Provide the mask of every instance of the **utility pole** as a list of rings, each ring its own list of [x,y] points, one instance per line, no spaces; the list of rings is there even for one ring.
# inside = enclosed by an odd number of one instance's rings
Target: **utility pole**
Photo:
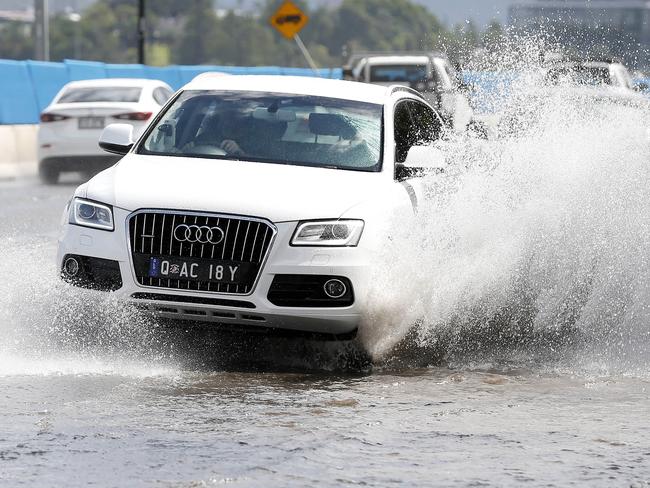
[[[138,30],[138,63],[145,64],[145,0],[139,0],[138,17],[138,22],[137,26]]]
[[[35,60],[49,61],[50,57],[49,48],[49,21],[48,0],[34,0],[34,15],[35,51]]]

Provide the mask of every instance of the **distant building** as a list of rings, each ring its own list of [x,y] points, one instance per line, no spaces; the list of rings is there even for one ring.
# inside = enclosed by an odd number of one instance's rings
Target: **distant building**
[[[543,32],[558,41],[571,51],[586,55],[608,55],[618,57],[633,67],[649,67],[650,59],[647,54],[650,50],[650,2],[642,0],[521,0],[509,9],[509,23],[515,31],[526,32]]]

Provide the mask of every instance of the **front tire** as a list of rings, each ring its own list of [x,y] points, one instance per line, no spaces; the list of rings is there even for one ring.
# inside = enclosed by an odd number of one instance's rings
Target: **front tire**
[[[53,185],[58,183],[60,172],[58,169],[48,166],[41,165],[39,168],[39,176],[41,181],[45,184]]]

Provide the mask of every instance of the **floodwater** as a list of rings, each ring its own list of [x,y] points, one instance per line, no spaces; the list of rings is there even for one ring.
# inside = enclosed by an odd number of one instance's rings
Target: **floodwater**
[[[206,486],[230,483],[243,486],[494,486],[646,486],[650,475],[650,430],[648,426],[648,381],[631,378],[583,377],[566,372],[469,370],[459,371],[437,368],[358,375],[257,372],[226,372],[158,367],[145,364],[78,364],[43,365],[46,372],[2,376],[3,427],[0,456],[4,485],[47,486],[79,486],[94,483],[100,486]]]
[[[0,183],[0,413],[0,485],[5,486],[138,486],[193,487],[229,484],[237,486],[650,486],[650,295],[648,285],[648,241],[650,225],[649,152],[645,113],[630,107],[589,108],[562,103],[540,111],[534,131],[490,141],[450,141],[457,169],[427,183],[432,199],[419,210],[420,222],[389,247],[359,340],[352,343],[326,343],[162,327],[106,295],[69,288],[56,278],[54,255],[61,210],[74,189],[73,182],[47,188],[31,180]]]

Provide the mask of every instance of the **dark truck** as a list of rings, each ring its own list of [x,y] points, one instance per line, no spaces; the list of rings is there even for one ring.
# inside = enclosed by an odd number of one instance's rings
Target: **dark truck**
[[[463,90],[464,86],[451,63],[444,54],[436,52],[361,52],[351,55],[343,68],[344,79],[383,85],[405,85],[419,91],[432,106],[437,109],[446,124],[455,130],[464,131],[473,124],[473,111]]]

